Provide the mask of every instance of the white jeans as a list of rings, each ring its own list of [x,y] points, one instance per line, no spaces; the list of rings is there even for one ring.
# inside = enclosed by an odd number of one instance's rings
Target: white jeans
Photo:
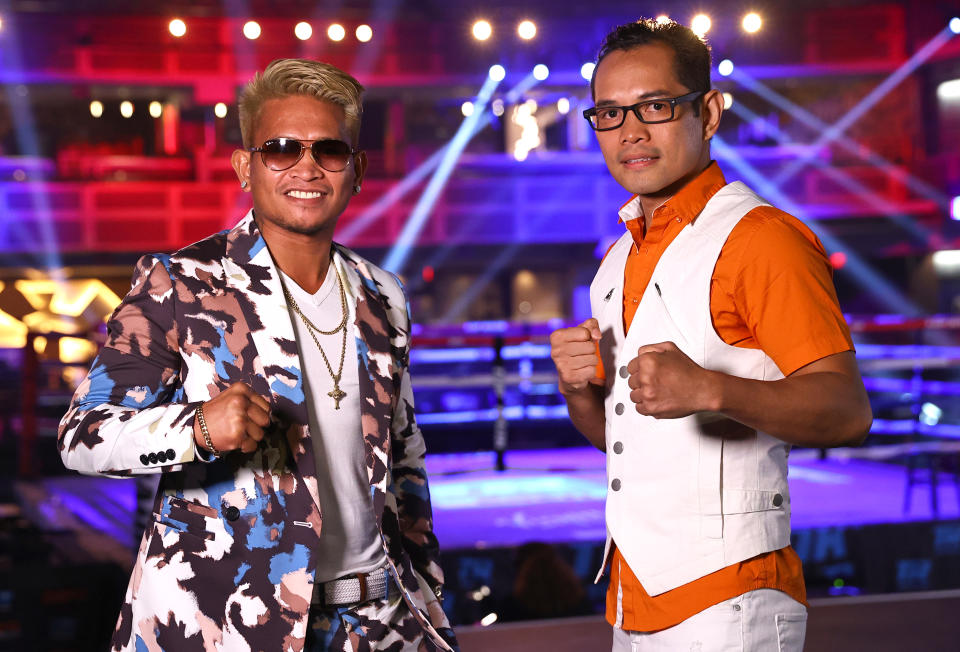
[[[806,608],[785,593],[771,589],[760,589],[749,592],[707,608],[675,626],[656,632],[635,632],[613,627],[612,652],[801,652],[804,644],[807,616]]]

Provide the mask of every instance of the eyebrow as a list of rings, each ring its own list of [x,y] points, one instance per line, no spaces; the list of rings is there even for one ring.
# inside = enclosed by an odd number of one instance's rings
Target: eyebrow
[[[650,99],[665,98],[672,97],[671,92],[664,89],[658,89],[643,94],[639,96],[638,101],[644,101]],[[620,106],[613,100],[604,99],[596,102],[595,106],[599,107],[606,106]]]

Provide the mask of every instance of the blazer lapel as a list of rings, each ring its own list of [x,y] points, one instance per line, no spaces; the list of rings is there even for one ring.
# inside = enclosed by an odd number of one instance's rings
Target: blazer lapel
[[[391,344],[392,327],[375,280],[366,265],[352,258],[349,252],[335,244],[335,249],[340,255],[335,257],[335,262],[339,265],[355,304],[354,332],[356,340],[361,401],[361,426],[365,452],[365,460],[378,527],[381,525],[387,487],[390,450],[390,427],[397,394],[394,376],[395,362]]]
[[[223,260],[227,284],[235,290],[255,348],[250,358],[238,361],[255,375],[265,379],[268,388],[272,419],[284,436],[298,471],[315,503],[320,506],[313,447],[308,430],[309,419],[305,399],[303,377],[295,331],[283,293],[277,268],[253,218],[253,210],[228,235],[226,256]]]

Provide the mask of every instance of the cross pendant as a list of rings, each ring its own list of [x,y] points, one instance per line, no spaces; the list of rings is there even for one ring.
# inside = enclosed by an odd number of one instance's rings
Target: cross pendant
[[[335,409],[340,410],[340,402],[347,394],[340,389],[339,386],[335,385],[332,391],[328,392],[328,396],[334,399],[335,403]]]

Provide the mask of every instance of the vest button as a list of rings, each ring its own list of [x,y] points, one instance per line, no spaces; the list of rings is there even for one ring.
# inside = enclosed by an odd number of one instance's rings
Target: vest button
[[[617,478],[616,478],[612,480],[611,485],[611,489],[616,492],[620,490],[621,486],[621,480]]]
[[[772,502],[773,506],[778,507],[782,505],[783,501],[783,496],[778,493],[773,496]]]
[[[240,510],[235,506],[228,506],[224,512],[224,514],[229,521],[234,521],[238,519],[240,514]]]
[[[623,403],[617,403],[615,407],[615,411],[616,415],[622,415],[625,409]]]
[[[619,370],[619,374],[621,378],[626,378],[630,375],[628,371],[627,366],[621,366]]]
[[[617,454],[621,454],[623,450],[623,446],[622,442],[618,441],[614,443],[613,448],[613,452]]]

